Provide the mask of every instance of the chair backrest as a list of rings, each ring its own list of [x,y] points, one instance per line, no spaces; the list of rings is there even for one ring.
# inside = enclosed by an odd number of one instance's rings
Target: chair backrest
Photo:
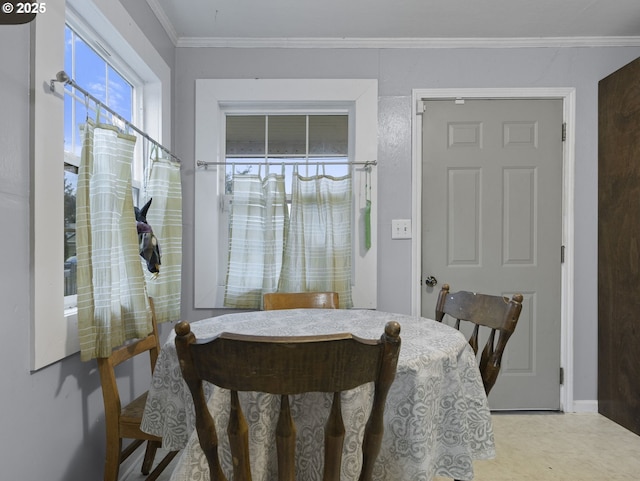
[[[108,357],[96,358],[100,375],[105,411],[106,443],[105,470],[104,480],[114,481],[118,479],[120,464],[131,455],[140,446],[148,440],[142,468],[143,474],[147,474],[151,471],[156,451],[161,444],[162,439],[144,432],[140,428],[147,395],[147,391],[126,405],[122,404],[116,380],[115,367],[139,355],[148,355],[150,362],[150,371],[153,372],[160,349],[156,318],[152,299],[149,298],[152,316],[152,325],[151,332],[143,338],[131,341],[113,350]],[[177,452],[170,452],[164,458],[153,470],[148,479],[155,479],[165,468]],[[122,439],[134,439],[123,449]]]
[[[339,309],[339,296],[337,292],[301,292],[289,293],[279,292],[277,293],[268,293],[264,294],[263,299],[264,310],[307,308]]]
[[[505,297],[482,294],[467,291],[449,292],[449,284],[444,284],[439,294],[435,315],[437,321],[442,322],[445,313],[456,320],[455,327],[460,330],[460,321],[467,321],[474,324],[473,330],[468,341],[477,355],[480,340],[480,326],[486,327],[489,332],[487,340],[480,357],[479,366],[487,396],[496,381],[499,373],[503,353],[509,339],[515,330],[522,308],[523,294],[514,294],[511,299]],[[496,332],[499,334],[496,342]]]
[[[150,299],[152,315],[152,331],[145,337],[125,344],[113,350],[109,357],[101,358],[97,358],[105,407],[105,414],[107,429],[117,429],[117,428],[122,407],[115,374],[115,367],[131,359],[136,356],[147,353],[149,354],[151,372],[154,370],[160,348],[156,319],[152,299]]]
[[[296,431],[290,411],[288,395],[310,392],[334,392],[330,414],[325,426],[324,481],[339,481],[345,428],[342,421],[340,392],[370,382],[375,382],[374,402],[366,427],[362,446],[363,462],[360,481],[370,481],[382,438],[384,408],[387,394],[395,376],[400,346],[400,324],[389,321],[380,340],[364,340],[348,334],[296,337],[276,337],[252,336],[224,333],[212,339],[197,341],[187,322],[181,322],[176,327],[176,346],[183,376],[191,392],[196,411],[196,428],[200,443],[208,462],[212,481],[226,480],[221,468],[214,420],[208,408],[202,382],[206,381],[231,391],[231,402],[228,432],[235,481],[250,480],[248,427],[238,400],[238,391],[254,391],[280,395],[280,409],[276,432],[276,443],[278,462],[278,481],[294,481]]]

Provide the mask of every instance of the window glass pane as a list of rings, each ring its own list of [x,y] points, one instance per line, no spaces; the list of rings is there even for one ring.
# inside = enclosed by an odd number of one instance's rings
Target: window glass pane
[[[249,173],[258,172],[258,163],[264,162],[265,156],[266,124],[266,116],[262,115],[248,116],[226,116],[226,139],[225,148],[226,154],[225,187],[225,193],[228,194],[232,193],[232,180],[234,172],[244,174]],[[234,165],[233,162],[245,163],[255,161],[259,159],[255,165]]]
[[[67,26],[65,26],[65,58],[64,67],[65,71],[68,75],[73,76],[72,64],[73,42],[73,33],[71,29]]]
[[[334,156],[343,158],[348,156],[348,115],[314,115],[309,117],[309,155],[314,156],[329,157]]]
[[[76,207],[77,167],[66,164],[64,174],[64,279],[64,295],[69,296],[77,294],[76,273],[76,268],[77,264],[76,259]]]
[[[129,121],[131,120],[132,98],[132,88],[130,84],[111,67],[108,67],[108,73],[107,106],[114,110],[120,115]]]
[[[265,154],[265,141],[266,131],[265,129],[266,119],[265,115],[259,116],[227,116],[226,121],[226,157],[257,157],[264,158]]]
[[[74,72],[74,80],[81,86],[91,94],[106,103],[106,62],[90,47],[76,35],[75,47]]]
[[[304,115],[277,115],[268,117],[268,153],[269,157],[292,156],[306,156],[307,151],[306,146],[306,123],[307,117]]]

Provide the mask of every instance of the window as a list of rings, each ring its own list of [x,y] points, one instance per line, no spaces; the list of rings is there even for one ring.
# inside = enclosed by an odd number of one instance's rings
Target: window
[[[232,195],[232,181],[234,173],[266,173],[265,163],[272,173],[284,173],[287,204],[290,212],[293,173],[296,168],[301,175],[309,176],[319,172],[336,177],[346,176],[350,171],[348,164],[348,117],[346,113],[338,114],[312,115],[297,113],[278,114],[272,107],[267,114],[236,115],[233,108],[226,111],[225,146],[225,157],[226,163],[224,196],[221,203],[220,230],[222,237],[218,277],[223,280],[227,272],[227,263],[225,259],[228,241],[226,234],[229,223],[229,214]]]
[[[342,306],[351,308],[351,240],[352,222],[350,197],[353,191],[350,181],[352,169],[348,164],[348,113],[307,114],[294,112],[290,107],[286,114],[278,114],[273,106],[265,114],[237,115],[231,107],[226,113],[225,146],[225,189],[219,228],[220,233],[229,233],[229,239],[220,242],[219,279],[225,279],[224,307],[257,308],[261,306],[262,293],[279,289],[337,291]],[[323,218],[329,210],[334,213],[320,232],[313,217]],[[302,176],[293,196],[295,172]],[[307,264],[304,275],[293,265]],[[329,248],[326,243],[327,235],[334,240]],[[311,181],[317,175],[323,176],[317,182]],[[255,208],[263,202],[265,209]],[[240,192],[233,191],[237,186]]]
[[[106,121],[124,128],[119,119],[105,112],[98,114],[95,103],[87,99],[71,85],[66,85],[64,100],[64,280],[65,314],[73,315],[77,306],[76,254],[75,231],[75,198],[82,143],[82,138],[79,127],[87,118],[96,119],[100,117]],[[113,65],[100,55],[73,29],[68,24],[65,28],[65,72],[79,84],[108,107],[117,112],[128,121],[133,121],[132,116],[134,96],[134,86],[116,71]],[[140,186],[139,179],[134,179],[134,185]],[[137,158],[139,164],[143,159]],[[139,173],[139,168],[134,170]]]
[[[317,162],[325,165],[318,168],[330,175],[341,176],[350,172],[345,161],[373,161],[377,154],[377,80],[198,80],[196,86],[196,158],[201,161],[218,162],[225,161],[226,165],[200,167],[196,174],[195,237],[195,307],[223,307],[228,251],[228,234],[229,188],[232,171],[258,173],[261,164],[267,161],[280,172],[278,162],[286,162],[287,195],[291,192],[290,181],[294,162],[304,166],[303,175],[315,175]],[[375,206],[375,166],[368,176],[364,168],[350,167],[353,177],[352,294],[355,307],[376,308],[376,279],[375,208],[372,214],[372,248],[364,248],[363,212],[366,200],[366,189],[371,188],[371,197]]]
[[[134,89],[131,99],[121,97],[122,104],[129,105],[135,123],[135,112],[144,111],[144,124],[135,124],[159,141],[170,138],[170,68],[137,26],[120,2],[98,2],[94,0],[67,0],[47,4],[47,14],[37,16],[33,23],[32,91],[33,118],[31,135],[32,143],[32,242],[33,288],[31,369],[36,370],[77,352],[79,348],[75,309],[65,309],[65,303],[73,304],[73,295],[65,297],[65,279],[62,267],[73,252],[73,229],[65,233],[65,221],[73,225],[73,178],[77,165],[77,138],[65,136],[65,96],[61,84],[56,84],[54,93],[46,87],[59,70],[72,70],[65,61],[65,50],[68,33],[67,24],[98,54],[93,60],[99,66],[106,56],[116,68],[110,71],[103,65],[97,69],[109,79],[106,85],[114,90],[127,86],[119,78],[139,83],[144,88]],[[82,82],[90,82],[86,76],[79,84],[99,97],[101,93]],[[82,116],[83,100],[77,102],[75,116]],[[105,102],[117,100],[111,94],[108,101],[104,96]],[[139,180],[142,176],[141,170],[134,174]],[[65,191],[63,179],[67,176],[67,187]],[[63,136],[68,144],[63,148]]]
[[[287,196],[291,195],[291,176],[294,170],[293,163],[297,163],[301,174],[310,175],[315,172],[317,164],[322,164],[322,169],[326,174],[338,177],[349,173],[348,160],[348,124],[349,118],[347,113],[308,114],[304,113],[294,113],[280,114],[272,107],[267,113],[258,115],[245,115],[235,114],[233,109],[226,110],[225,148],[226,172],[226,181],[230,179],[234,171],[244,170],[256,172],[265,163],[273,164],[284,163]],[[226,183],[226,193],[229,194],[230,183]]]

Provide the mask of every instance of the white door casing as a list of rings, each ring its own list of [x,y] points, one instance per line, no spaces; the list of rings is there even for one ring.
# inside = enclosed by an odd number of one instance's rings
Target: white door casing
[[[574,158],[573,126],[574,108],[574,89],[476,89],[472,90],[449,89],[445,90],[414,90],[413,95],[414,122],[413,129],[413,208],[412,257],[414,288],[412,295],[413,315],[421,315],[422,305],[420,279],[423,274],[429,274],[422,271],[422,180],[422,99],[448,99],[463,98],[468,100],[475,99],[562,99],[563,107],[563,119],[567,126],[567,137],[563,145],[564,165],[562,179],[562,243],[565,247],[565,261],[561,267],[561,294],[560,365],[564,368],[565,376],[564,383],[561,387],[559,405],[561,410],[568,412],[573,410],[572,328],[573,270],[573,180]],[[439,279],[440,283],[449,281],[446,279]],[[455,285],[451,285],[453,290],[457,290]]]

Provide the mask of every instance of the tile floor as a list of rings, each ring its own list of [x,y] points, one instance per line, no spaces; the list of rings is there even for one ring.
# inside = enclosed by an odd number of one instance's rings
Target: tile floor
[[[474,462],[475,481],[640,481],[640,437],[598,414],[494,414],[493,421],[497,455],[494,460]],[[435,478],[439,481],[447,478]]]
[[[494,460],[475,462],[475,481],[640,481],[640,437],[623,428],[606,418],[594,413],[582,414],[527,414],[495,413],[493,419],[497,455]],[[141,481],[144,477],[135,471],[122,481]],[[171,465],[161,476],[158,481],[169,481],[171,470]],[[434,481],[447,481],[447,478],[436,477]]]

